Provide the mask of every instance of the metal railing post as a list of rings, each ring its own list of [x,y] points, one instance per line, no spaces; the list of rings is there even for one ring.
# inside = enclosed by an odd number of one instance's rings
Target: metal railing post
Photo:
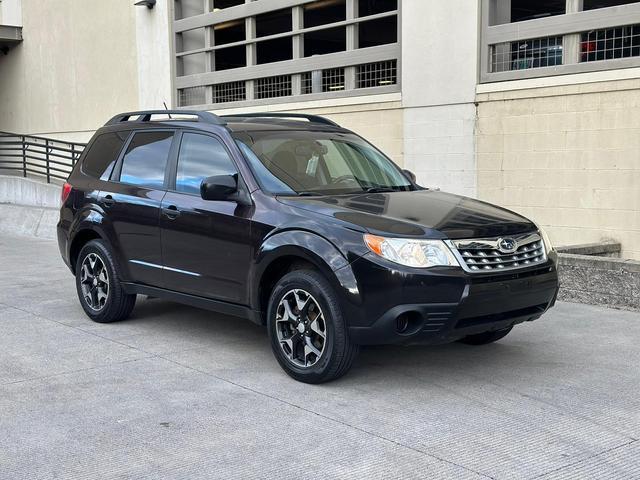
[[[21,139],[22,156],[23,170],[23,177],[27,177],[26,153],[26,146],[25,142],[26,142],[25,136],[22,136]]]
[[[46,173],[47,183],[50,183],[50,164],[49,145],[49,141],[47,138],[45,141],[45,163]]]

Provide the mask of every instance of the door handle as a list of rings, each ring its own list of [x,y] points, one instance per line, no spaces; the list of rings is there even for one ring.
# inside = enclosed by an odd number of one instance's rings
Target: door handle
[[[102,203],[107,207],[109,207],[115,204],[116,202],[112,195],[108,194],[102,199]]]
[[[178,210],[177,206],[173,205],[169,205],[168,207],[164,207],[163,206],[162,211],[165,216],[171,220],[172,220],[179,216],[181,212]]]

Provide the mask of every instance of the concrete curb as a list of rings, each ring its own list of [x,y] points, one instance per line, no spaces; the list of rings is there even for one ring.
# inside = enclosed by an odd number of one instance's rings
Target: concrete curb
[[[19,205],[9,204],[0,204],[0,233],[6,233],[21,236],[27,236],[48,239],[57,239],[56,229],[59,213],[58,209]]]

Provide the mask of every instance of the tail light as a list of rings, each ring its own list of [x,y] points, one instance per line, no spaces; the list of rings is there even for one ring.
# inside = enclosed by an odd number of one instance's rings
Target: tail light
[[[62,187],[61,194],[61,204],[64,204],[68,198],[72,190],[72,186],[69,182],[65,182]]]

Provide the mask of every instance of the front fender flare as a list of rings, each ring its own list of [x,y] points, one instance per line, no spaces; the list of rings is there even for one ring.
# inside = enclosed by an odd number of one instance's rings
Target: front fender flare
[[[255,310],[260,310],[260,287],[264,273],[272,263],[282,257],[293,256],[301,258],[311,263],[319,269],[333,285],[342,301],[357,305],[361,301],[357,281],[350,266],[349,261],[336,246],[320,235],[308,231],[298,230],[287,230],[270,236],[262,245],[256,254],[255,261],[252,267],[249,284],[251,306]]]

